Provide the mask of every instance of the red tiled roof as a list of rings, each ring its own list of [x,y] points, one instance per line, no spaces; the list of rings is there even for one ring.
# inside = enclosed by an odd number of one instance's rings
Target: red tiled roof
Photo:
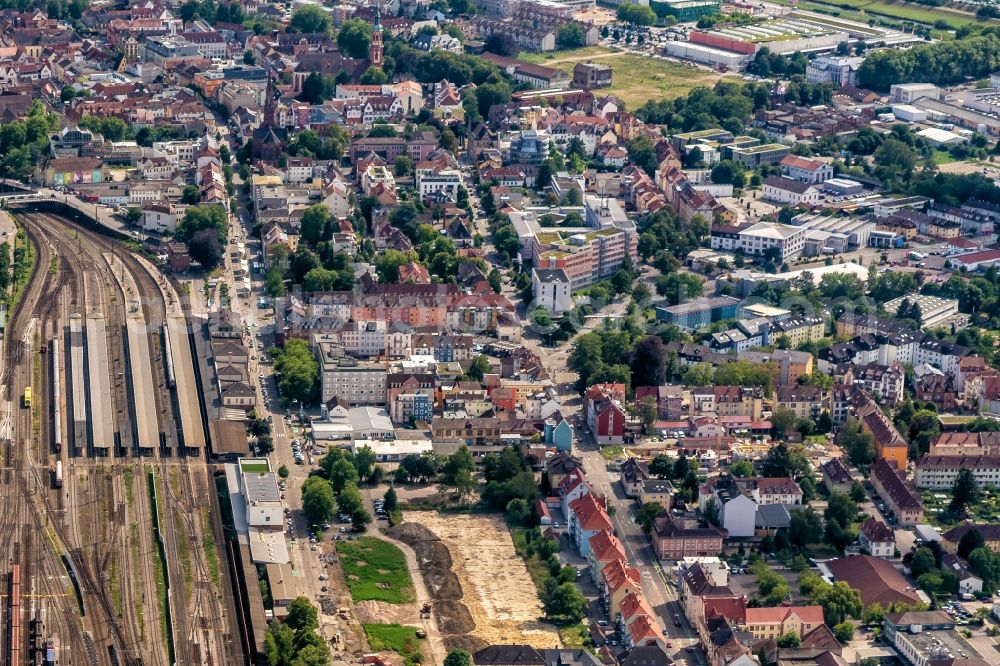
[[[894,602],[907,604],[922,603],[913,585],[890,563],[882,559],[865,555],[860,555],[829,560],[826,564],[838,582],[842,581],[859,591],[863,605],[867,607],[878,602],[884,609]]]
[[[570,504],[570,510],[575,514],[577,522],[581,529],[585,531],[592,532],[600,530],[610,530],[614,528],[604,508],[597,500],[593,494],[588,493]]]
[[[627,561],[627,556],[621,542],[608,530],[603,530],[590,538],[589,543],[592,552],[595,558],[599,562],[612,562],[616,560],[623,560]]]

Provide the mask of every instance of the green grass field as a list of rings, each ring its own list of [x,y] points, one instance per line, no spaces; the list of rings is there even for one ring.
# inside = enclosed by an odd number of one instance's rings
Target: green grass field
[[[815,10],[824,12],[839,11],[841,16],[863,21],[870,18],[879,16],[902,21],[913,21],[932,25],[939,20],[944,20],[954,28],[970,23],[981,22],[974,14],[947,7],[930,8],[901,0],[806,0],[797,4],[798,8]],[[776,0],[781,4],[790,4],[785,0]]]
[[[389,603],[408,603],[415,600],[414,588],[403,553],[394,545],[374,537],[363,537],[354,541],[341,541],[337,543],[341,566],[354,603],[369,600],[383,601]]]
[[[932,155],[933,160],[935,165],[939,165],[951,163],[957,161],[950,153],[944,150],[934,149]]]
[[[387,651],[395,652],[405,658],[407,664],[418,663],[422,660],[422,656],[415,660],[413,656],[418,655],[423,641],[416,636],[416,628],[397,624],[362,624],[372,650],[376,652]]]
[[[524,61],[553,67],[571,74],[576,63],[591,60],[612,66],[614,85],[602,91],[621,98],[629,111],[637,108],[650,99],[672,99],[683,95],[696,86],[711,86],[720,78],[719,74],[687,66],[676,62],[660,60],[617,51],[606,47],[596,46],[573,50],[542,54],[522,52],[518,57]]]

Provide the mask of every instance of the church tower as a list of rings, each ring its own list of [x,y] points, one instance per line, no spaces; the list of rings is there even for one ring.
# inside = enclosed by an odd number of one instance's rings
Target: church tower
[[[381,70],[383,66],[383,57],[382,26],[380,20],[380,5],[376,3],[375,10],[375,19],[369,49],[369,60],[372,67]]]

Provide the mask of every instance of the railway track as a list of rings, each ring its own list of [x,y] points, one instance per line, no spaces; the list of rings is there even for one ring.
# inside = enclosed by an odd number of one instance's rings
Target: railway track
[[[33,447],[35,440],[34,406],[27,408],[21,407],[20,398],[25,388],[35,386],[36,346],[40,330],[36,314],[40,310],[50,310],[55,291],[44,292],[44,288],[49,281],[46,271],[36,270],[30,277],[19,302],[11,311],[8,331],[18,331],[18,336],[5,338],[4,370],[0,384],[4,393],[3,454],[5,469],[0,490],[0,501],[4,505],[3,519],[0,525],[0,550],[7,561],[7,571],[17,565],[21,570],[22,580],[21,593],[24,600],[32,600],[31,605],[20,604],[17,617],[11,616],[10,599],[5,607],[6,625],[12,632],[15,621],[21,628],[16,646],[11,633],[4,633],[4,663],[10,663],[29,653],[28,632],[22,630],[33,618],[24,617],[24,610],[35,608],[34,599],[55,591],[59,584],[55,582],[66,578],[57,554],[44,543],[45,526],[35,502],[38,487],[44,487],[43,474],[33,462]],[[59,634],[70,650],[83,649],[83,637],[79,624],[72,615],[52,613],[48,629]],[[53,248],[42,232],[31,237],[36,256],[36,266],[48,266],[52,260]]]
[[[240,663],[234,608],[228,590],[228,578],[212,570],[202,545],[205,530],[211,530],[216,545],[225,543],[217,520],[203,518],[204,494],[215,490],[204,461],[182,454],[177,426],[181,410],[167,384],[162,340],[171,291],[161,275],[114,241],[63,218],[45,213],[24,213],[23,220],[36,232],[35,243],[51,245],[43,258],[41,249],[33,282],[50,264],[53,252],[61,253],[56,274],[40,282],[52,284],[40,304],[25,297],[22,309],[44,321],[61,318],[54,296],[63,295],[64,310],[92,306],[103,311],[107,320],[114,410],[120,429],[115,455],[119,462],[107,460],[110,472],[98,470],[95,460],[75,459],[74,466],[88,470],[83,483],[92,500],[71,509],[60,505],[61,494],[53,492],[36,518],[50,521],[54,540],[63,544],[82,591],[100,662],[112,651],[120,664],[166,664],[157,611],[155,576],[150,563],[156,552],[148,528],[153,509],[145,492],[145,466],[151,465],[161,480],[159,498],[167,565],[168,601],[177,663],[194,664]],[[153,395],[160,432],[164,434],[160,448],[140,462],[127,423],[130,419],[126,384],[127,362],[121,333],[130,304],[137,300],[146,326],[154,379]],[[136,581],[134,585],[122,583],[115,597],[124,609],[142,608],[141,619],[126,611],[123,617],[115,611],[107,573],[115,565],[120,581]],[[84,543],[75,527],[89,520],[94,532],[104,531],[97,543]],[[120,266],[130,277],[135,293],[116,279],[114,266]],[[78,639],[80,654],[88,654],[85,634]],[[216,551],[220,571],[227,554]],[[126,474],[131,475],[132,492],[126,491]],[[48,450],[43,447],[38,459],[47,460]],[[0,516],[0,538],[7,525]],[[129,555],[138,547],[139,558]]]

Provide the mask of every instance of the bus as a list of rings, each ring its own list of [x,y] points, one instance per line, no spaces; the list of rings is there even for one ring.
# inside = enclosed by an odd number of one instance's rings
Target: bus
[[[31,388],[30,386],[25,389],[23,401],[25,408],[31,408]]]

